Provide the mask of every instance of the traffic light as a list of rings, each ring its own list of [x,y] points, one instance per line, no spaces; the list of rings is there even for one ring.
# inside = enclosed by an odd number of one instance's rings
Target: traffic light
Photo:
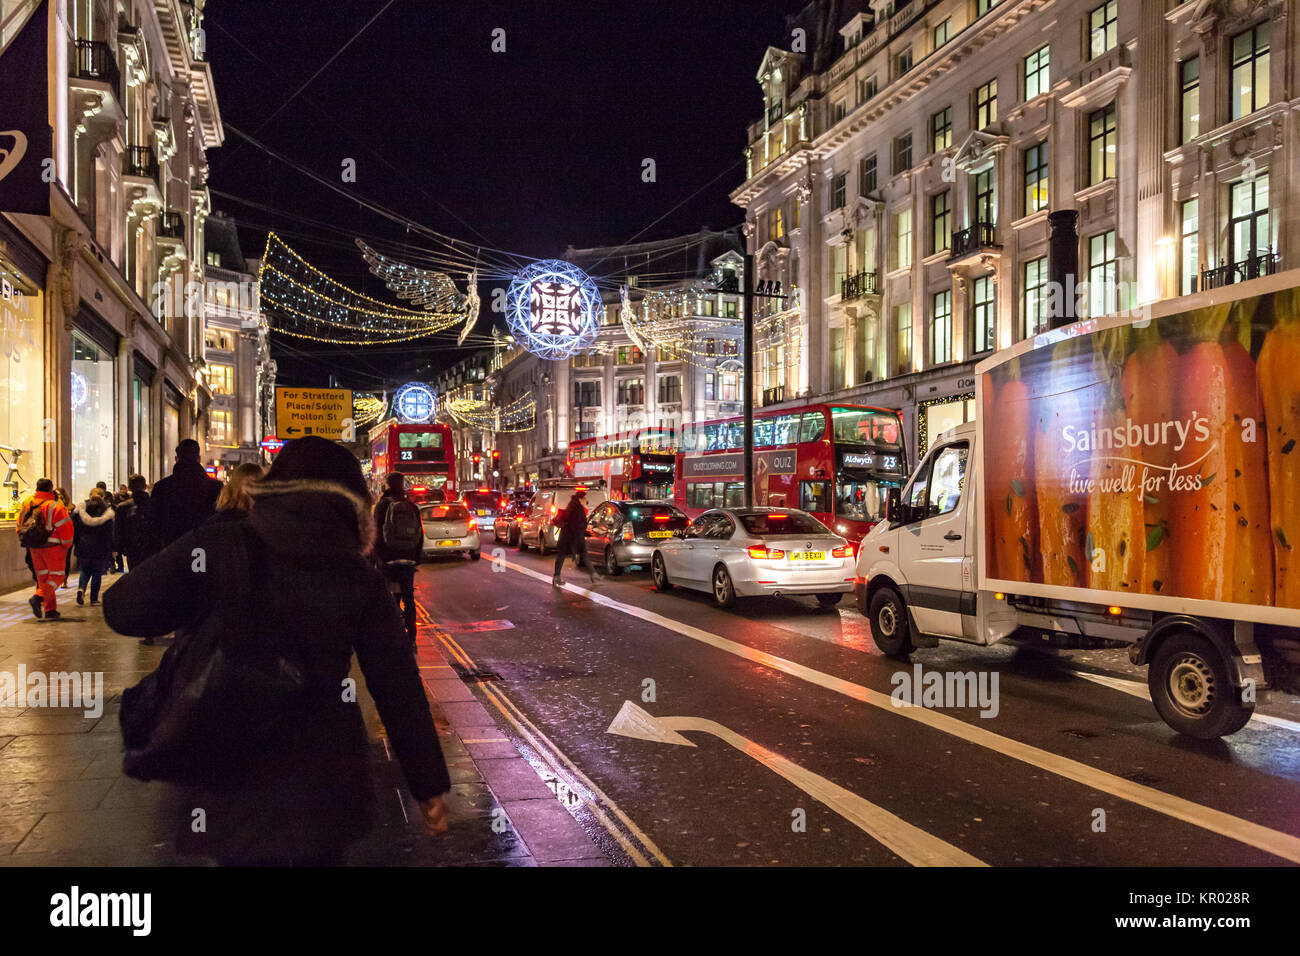
[[[481,462],[481,456],[477,453],[472,453],[472,463],[476,466]]]
[[[499,464],[500,454],[499,450],[495,449],[491,453],[494,467]]]

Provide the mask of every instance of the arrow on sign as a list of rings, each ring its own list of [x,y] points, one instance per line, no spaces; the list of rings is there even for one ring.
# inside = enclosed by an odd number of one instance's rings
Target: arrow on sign
[[[910,864],[918,866],[987,866],[982,861],[912,825],[880,807],[711,720],[691,717],[655,717],[631,701],[626,700],[606,732],[636,739],[694,747],[694,743],[682,735],[683,730],[710,733],[753,758],[854,824]]]

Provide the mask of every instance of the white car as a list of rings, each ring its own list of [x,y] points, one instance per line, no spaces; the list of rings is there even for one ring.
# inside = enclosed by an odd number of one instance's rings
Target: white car
[[[704,512],[682,533],[656,548],[650,565],[656,590],[666,591],[679,586],[711,593],[718,607],[730,607],[737,597],[768,595],[815,595],[821,607],[833,607],[855,586],[855,555],[851,545],[807,512],[787,508],[723,508]]]
[[[607,497],[603,488],[592,485],[575,484],[545,487],[537,492],[532,501],[529,509],[520,522],[517,540],[518,549],[522,551],[535,547],[543,556],[549,551],[554,551],[558,545],[559,530],[551,524],[551,519],[563,511],[568,505],[575,491],[580,487],[586,491],[585,506],[589,513],[605,502]]]
[[[446,503],[434,503],[423,505],[420,509],[424,532],[422,555],[428,557],[464,553],[474,560],[481,559],[478,523],[462,502]]]

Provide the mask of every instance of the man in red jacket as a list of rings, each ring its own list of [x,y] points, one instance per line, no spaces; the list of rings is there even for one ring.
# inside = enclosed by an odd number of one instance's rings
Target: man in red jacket
[[[52,481],[48,477],[37,480],[35,494],[23,504],[18,523],[20,530],[35,509],[41,511],[44,526],[49,532],[47,546],[29,548],[36,577],[36,593],[28,601],[36,618],[58,619],[55,588],[64,584],[68,550],[73,543],[74,529],[70,515],[55,493]]]

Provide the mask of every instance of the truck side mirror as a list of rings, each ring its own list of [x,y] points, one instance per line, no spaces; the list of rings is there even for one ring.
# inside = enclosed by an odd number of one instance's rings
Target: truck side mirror
[[[888,488],[885,510],[886,520],[893,524],[899,524],[904,523],[901,489],[896,487]]]

